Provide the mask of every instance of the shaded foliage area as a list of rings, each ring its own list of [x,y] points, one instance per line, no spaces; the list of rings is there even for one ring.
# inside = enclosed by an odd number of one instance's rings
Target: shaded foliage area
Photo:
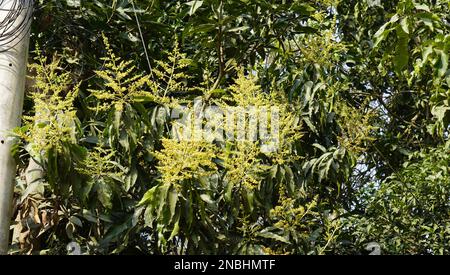
[[[448,131],[450,121],[448,51],[450,46],[449,1],[377,1],[347,0],[293,1],[214,0],[194,1],[72,1],[41,1],[38,5],[33,24],[29,91],[24,110],[24,126],[15,131],[18,142],[14,149],[20,167],[17,178],[12,253],[61,254],[69,242],[77,241],[84,254],[363,254],[368,242],[378,242],[384,254],[448,254]],[[209,106],[277,106],[281,111],[282,143],[277,153],[263,153],[255,142],[176,142],[173,138],[174,125],[169,110],[200,98]]]

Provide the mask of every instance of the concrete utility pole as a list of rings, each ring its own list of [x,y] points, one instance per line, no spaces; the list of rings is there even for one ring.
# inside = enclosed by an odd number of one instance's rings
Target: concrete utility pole
[[[11,155],[11,140],[8,136],[8,132],[12,129],[20,125],[22,111],[26,73],[30,26],[32,17],[33,0],[0,0],[0,255],[7,254],[9,241],[9,232],[12,207],[12,201],[14,185],[14,180],[16,172],[16,165]]]

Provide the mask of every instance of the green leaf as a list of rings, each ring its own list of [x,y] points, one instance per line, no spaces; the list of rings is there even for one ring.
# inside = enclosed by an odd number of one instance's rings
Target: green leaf
[[[254,206],[254,192],[252,191],[247,191],[246,194],[247,201],[249,208],[249,212],[251,213],[253,212],[255,207]]]
[[[228,182],[226,186],[225,199],[228,203],[229,202],[232,200],[232,196],[234,185],[234,183],[232,182]]]
[[[434,27],[435,22],[438,26],[440,23],[440,18],[433,14],[422,12],[423,13],[419,13],[415,16],[418,20],[416,21],[421,22],[426,26],[432,31],[434,32],[435,28]]]
[[[179,226],[179,221],[175,222],[173,229],[170,236],[168,240],[170,241],[171,240],[177,235],[178,235],[180,227]]]
[[[119,16],[123,18],[124,19],[128,20],[132,20],[132,18],[126,13],[130,11],[131,10],[125,9],[122,7],[118,7],[116,11],[118,12]]]
[[[149,206],[145,209],[144,214],[144,222],[145,226],[147,226],[151,227],[152,226],[154,221],[156,217],[154,215],[154,209],[150,206]]]
[[[394,67],[397,73],[399,73],[408,65],[409,59],[409,51],[408,46],[409,40],[409,36],[406,32],[405,33],[401,27],[397,27],[397,35],[398,39],[396,47],[396,50],[394,58]]]
[[[214,202],[211,198],[210,195],[206,194],[201,194],[200,197],[202,200],[209,204],[214,204]]]
[[[291,168],[287,165],[285,166],[286,176],[288,190],[290,194],[294,194],[295,190],[295,185],[294,174]]]
[[[276,234],[267,230],[268,229],[263,229],[263,230],[257,233],[257,237],[258,236],[265,238],[271,239],[282,242],[288,244],[290,244],[290,242],[284,237]]]
[[[426,63],[427,63],[429,57],[433,52],[433,47],[432,45],[428,45],[427,48],[426,46],[422,52],[422,61],[421,66],[422,66]]]
[[[189,15],[192,16],[197,10],[199,8],[203,5],[203,1],[195,0],[193,1],[192,1],[185,3],[186,5],[190,6]]]
[[[201,24],[193,26],[189,28],[188,33],[191,34],[206,33],[211,31],[215,29],[216,27],[216,25],[211,23],[207,23],[205,24]]]
[[[84,226],[83,225],[81,221],[78,217],[74,216],[71,216],[69,219],[69,221],[75,225],[79,226],[80,227]]]
[[[81,216],[88,221],[93,223],[97,223],[97,217],[88,210],[84,209],[83,208]]]
[[[194,218],[193,208],[192,201],[192,193],[191,195],[190,193],[188,198],[186,198],[184,205],[184,211],[186,223],[188,228],[190,228],[193,222]]]
[[[441,122],[445,121],[445,118],[448,116],[450,116],[450,107],[443,106],[439,106],[437,107],[433,107],[431,112],[436,119]]]
[[[294,11],[302,15],[309,15],[316,10],[315,9],[315,8],[308,4],[304,3],[303,3],[300,1],[294,1],[294,3],[290,6],[290,10]]]
[[[131,190],[129,189],[134,186],[137,180],[138,176],[138,172],[136,168],[136,167],[133,166],[130,171],[130,174],[126,176],[125,181],[125,190],[127,191]]]
[[[176,208],[178,199],[178,194],[175,188],[173,186],[170,191],[169,193],[168,191],[168,199],[170,210],[170,220],[172,220],[176,212]]]
[[[409,28],[408,17],[405,17],[401,20],[400,25],[403,31],[407,34],[409,34]]]
[[[240,26],[242,27],[237,27],[226,30],[226,32],[239,32],[244,31],[250,28],[247,26]]]
[[[157,188],[157,186],[154,186],[154,187],[148,190],[144,195],[141,200],[138,204],[138,206],[140,206],[149,203],[152,199],[153,201],[155,191]]]
[[[104,180],[100,180],[96,183],[98,199],[105,208],[110,209],[112,208],[112,202],[111,202],[113,191],[112,193],[112,189],[109,184],[103,181]]]
[[[314,143],[313,146],[317,148],[323,152],[323,153],[327,152],[327,149],[323,146],[317,143]]]
[[[439,61],[436,65],[436,66],[438,70],[438,76],[441,77],[445,75],[447,71],[448,67],[448,54],[445,52],[441,50],[435,50],[435,51],[439,57]]]
[[[394,28],[388,28],[390,25],[398,21],[399,19],[399,17],[396,13],[390,20],[390,21],[381,26],[379,30],[374,34],[375,42],[373,48],[377,48],[380,43],[386,39],[386,38],[393,29]]]
[[[165,222],[163,223],[168,223],[170,219],[170,209],[167,208],[167,203],[166,205],[167,200],[167,196],[170,186],[170,184],[164,184],[164,185],[158,187],[158,200],[154,202],[158,204],[154,206],[156,207],[154,208],[158,207],[157,216],[157,218],[163,221]]]
[[[298,33],[314,34],[318,33],[318,29],[308,26],[300,26],[300,25],[295,27],[295,31],[300,32]]]
[[[118,237],[124,232],[129,229],[131,225],[131,221],[132,217],[130,216],[121,224],[114,225],[109,229],[107,234],[105,236],[101,241],[100,244],[102,245],[106,245]]]
[[[138,223],[140,219],[140,217],[145,208],[144,206],[139,206],[135,208],[132,218],[132,226],[135,227]]]
[[[414,3],[414,5],[415,9],[425,11],[430,12],[430,9],[428,5],[421,3],[422,4],[416,3]]]
[[[375,34],[374,36],[375,40],[373,47],[373,48],[377,48],[380,43],[385,40],[385,39],[388,35],[390,33],[391,29],[386,29],[386,27],[390,24],[388,23],[387,23],[381,27]]]
[[[85,142],[93,144],[98,144],[99,140],[98,137],[94,136],[88,136],[84,138],[81,138],[80,140],[81,142]]]
[[[74,239],[74,238],[73,234],[75,230],[75,226],[71,223],[69,221],[66,225],[65,229],[66,231],[67,237],[72,240]]]
[[[116,110],[114,111],[114,115],[113,126],[115,131],[118,136],[119,134],[120,124],[122,116],[122,111],[120,110]]]
[[[69,7],[78,8],[80,7],[80,0],[66,0],[67,4]]]

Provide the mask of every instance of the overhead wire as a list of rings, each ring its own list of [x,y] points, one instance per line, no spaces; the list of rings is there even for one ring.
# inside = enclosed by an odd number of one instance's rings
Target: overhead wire
[[[131,1],[131,2],[135,18],[140,36],[141,41],[144,51],[145,56],[148,64],[149,70],[149,72],[152,78],[153,78],[153,71],[150,60],[147,50],[147,46],[145,42],[139,19],[137,13],[135,5],[134,0]]]
[[[0,0],[0,53],[8,51],[12,48],[16,46],[27,34],[31,27],[32,15],[34,7],[34,0]]]

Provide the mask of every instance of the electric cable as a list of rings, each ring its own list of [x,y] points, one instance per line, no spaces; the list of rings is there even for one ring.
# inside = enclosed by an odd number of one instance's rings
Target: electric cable
[[[138,29],[141,40],[142,45],[144,50],[144,52],[148,65],[150,71],[149,72],[152,78],[153,78],[153,70],[151,65],[149,56],[147,50],[147,46],[145,42],[144,37],[142,32],[140,23],[138,17],[135,5],[134,0],[132,0],[131,3]]]
[[[32,16],[34,5],[34,0],[0,0],[0,21],[0,53],[8,51],[12,48],[16,46],[27,34],[31,27]],[[9,8],[5,8],[6,5]]]

